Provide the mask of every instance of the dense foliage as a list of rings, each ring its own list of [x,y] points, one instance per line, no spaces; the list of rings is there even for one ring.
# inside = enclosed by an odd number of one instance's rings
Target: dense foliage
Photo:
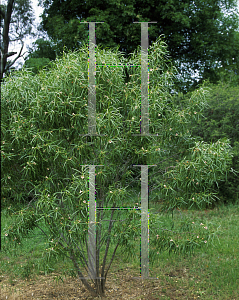
[[[21,243],[23,237],[37,227],[41,228],[42,221],[49,231],[42,230],[49,246],[43,252],[50,257],[63,255],[71,260],[77,273],[88,290],[94,295],[104,294],[105,279],[92,279],[93,287],[81,275],[88,267],[83,246],[87,244],[89,182],[87,168],[81,165],[104,165],[95,169],[96,191],[96,208],[134,207],[138,205],[131,199],[131,185],[140,175],[140,170],[132,165],[144,165],[157,164],[155,173],[149,173],[149,181],[154,182],[166,209],[172,209],[184,206],[201,208],[210,206],[217,198],[212,186],[225,178],[231,167],[232,155],[229,140],[223,139],[209,144],[197,141],[191,136],[188,125],[191,119],[198,119],[207,105],[209,90],[203,86],[193,92],[185,107],[178,107],[171,94],[175,69],[167,63],[168,53],[164,42],[159,39],[149,48],[149,107],[150,133],[159,135],[155,136],[133,136],[140,132],[140,67],[129,68],[129,82],[125,83],[123,68],[105,66],[127,62],[140,66],[140,52],[135,52],[128,62],[118,51],[106,51],[96,47],[96,63],[101,66],[96,73],[96,121],[97,132],[106,136],[80,136],[88,133],[87,101],[88,97],[88,63],[87,43],[78,51],[67,54],[54,62],[48,72],[42,70],[36,75],[24,68],[13,77],[8,76],[2,89],[1,133],[2,137],[2,157],[1,170],[3,175],[1,181],[2,197],[26,202],[26,196],[31,196],[31,201],[19,211],[14,211],[15,219],[4,231],[6,240],[5,247],[12,247],[12,242]],[[111,211],[108,228],[102,224],[108,214],[97,208],[96,213],[97,276],[106,277],[114,256],[106,269],[106,259],[110,243],[116,245],[115,252],[119,246],[124,246],[127,254],[135,256],[131,241],[140,236],[140,211],[130,210],[126,219],[122,220],[115,209]],[[150,260],[157,252],[165,250],[180,253],[191,252],[196,248],[207,244],[213,234],[209,227],[183,220],[180,228],[175,228],[176,240],[171,237],[172,231],[162,229],[159,215],[149,213],[149,226],[151,242]],[[161,161],[173,162],[173,170],[168,166],[161,181]],[[100,273],[99,253],[103,244],[107,245]],[[112,222],[113,215],[119,222]]]
[[[232,168],[237,172],[228,174],[227,180],[220,183],[219,190],[220,199],[225,203],[238,201],[239,197],[239,121],[239,85],[230,86],[228,83],[221,83],[217,85],[211,85],[211,96],[209,102],[209,106],[203,113],[204,117],[196,122],[192,123],[192,126],[194,126],[193,135],[201,137],[202,140],[206,142],[214,142],[221,138],[228,138],[230,141],[234,155],[232,162]]]

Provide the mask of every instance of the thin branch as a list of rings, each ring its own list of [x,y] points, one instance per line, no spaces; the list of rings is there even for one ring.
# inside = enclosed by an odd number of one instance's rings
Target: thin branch
[[[6,57],[9,57],[13,55],[17,54],[17,52],[10,52],[6,54]]]
[[[97,227],[96,232],[96,244],[97,248],[96,253],[96,277],[99,277],[99,257],[101,245],[101,235],[102,223],[101,221]],[[98,209],[97,212],[97,218],[100,214],[100,220],[102,220],[102,216],[103,210],[99,211]],[[96,284],[98,287],[99,290],[100,283],[99,279],[96,279]],[[102,207],[104,203],[104,197],[102,201]],[[99,248],[98,246],[99,244]],[[98,218],[97,219],[98,221]]]
[[[81,253],[83,253],[83,255],[82,255],[84,260],[85,266],[83,263],[82,258],[81,261],[82,263],[87,273],[88,273],[88,269],[85,267],[88,265],[86,260],[86,256],[85,258],[84,253],[82,245],[81,245],[82,251],[77,244],[76,242],[75,244],[76,246],[80,252]],[[81,241],[79,242],[81,243]]]
[[[107,274],[109,270],[113,260],[117,249],[119,245],[119,242],[118,242],[113,253],[110,263],[108,267],[104,276],[105,276],[105,280],[107,275]]]
[[[104,257],[103,262],[101,274],[101,277],[104,277],[104,273],[106,261],[107,256],[109,248],[110,240],[111,237],[110,236],[111,231],[113,226],[112,217],[113,219],[114,210],[112,210],[110,221],[109,227],[108,230],[108,236],[106,248]],[[104,283],[106,280],[106,275],[105,277],[101,282],[102,288],[104,288]],[[115,203],[114,204],[115,206]]]
[[[59,241],[58,242],[65,250],[66,247]],[[67,255],[64,253],[64,254],[67,258],[71,259],[71,257]]]
[[[84,277],[81,271],[80,270],[79,266],[75,257],[74,251],[73,250],[69,245],[69,244],[66,240],[63,234],[61,232],[61,237],[63,238],[69,249],[67,250],[69,251],[71,255],[70,258],[72,261],[76,270],[77,270],[77,272],[82,282],[87,288],[91,293],[96,293],[94,289],[90,286]],[[65,248],[64,245],[63,247]]]
[[[19,41],[19,37],[14,38],[16,39],[10,39],[9,37],[9,42],[12,42]]]
[[[112,211],[111,219],[108,232],[109,236],[107,242],[107,243],[104,259],[102,268],[101,277],[105,276],[104,275],[104,272],[105,268],[106,260],[108,253],[109,246],[110,240],[110,236],[111,230],[113,226],[112,220],[113,214],[114,211]],[[102,281],[101,284],[103,292],[104,291],[106,279],[107,274],[108,270],[107,272],[106,270],[105,277]]]
[[[95,291],[88,283],[85,279],[81,271],[80,270],[79,265],[77,263],[74,253],[72,249],[67,250],[70,252],[71,256],[69,256],[65,254],[64,254],[67,258],[71,259],[76,270],[78,274],[78,275],[83,283],[87,288],[89,291],[95,293]],[[67,248],[59,241],[58,242],[63,248]]]
[[[71,248],[70,252],[71,250],[71,259],[73,263],[75,268],[77,271],[78,275],[80,278],[82,282],[87,288],[90,292],[91,292],[92,296],[96,297],[97,295],[96,291],[89,285],[87,281],[84,277],[80,270],[79,265],[77,264],[73,250]]]
[[[45,235],[47,238],[48,236],[43,230],[40,226],[36,225],[36,227],[40,229]]]
[[[81,239],[80,241],[80,245],[82,249],[82,251],[77,244],[77,243],[74,242],[74,239],[73,241],[82,255],[83,257],[83,261],[81,256],[80,259],[87,273],[89,271],[86,268],[87,263],[86,259],[84,255],[83,246],[81,243]],[[61,194],[59,195],[58,193],[58,199],[60,199],[60,205],[62,209],[66,212],[65,206],[62,200],[61,199]],[[68,246],[70,249],[70,246],[68,242],[66,240],[63,234],[62,233],[60,234],[62,238],[63,238],[65,242]],[[58,232],[59,234],[59,229]],[[86,246],[87,248],[87,243]]]
[[[87,267],[86,269],[87,263],[83,252],[83,257],[85,261],[85,266],[84,264],[81,257],[80,258],[81,262],[83,265],[87,273],[88,273]],[[72,250],[71,249],[70,244],[69,246],[69,242],[67,242],[63,234],[61,232],[61,236],[64,240],[68,247],[68,251]],[[62,246],[65,248],[67,247]],[[79,249],[79,248],[77,245],[78,249]],[[81,253],[81,250],[80,251]]]
[[[21,55],[22,49],[23,51],[24,43],[21,39],[22,46],[20,51],[18,55],[13,61],[13,62],[10,63],[7,68],[8,69],[15,63],[17,59],[24,55],[24,54],[28,52],[25,52],[25,53]]]

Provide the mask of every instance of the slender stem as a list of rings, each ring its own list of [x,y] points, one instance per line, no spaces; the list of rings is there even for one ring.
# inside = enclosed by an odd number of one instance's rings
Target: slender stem
[[[36,224],[36,227],[40,229],[45,235],[47,238],[48,236],[39,225]]]
[[[80,243],[81,249],[79,247],[77,243],[75,243],[75,244],[78,249],[80,253],[82,253],[83,258],[86,266],[87,264],[86,257],[85,257],[82,244],[81,243],[81,239],[79,239]],[[86,270],[86,267],[85,268]]]
[[[119,242],[118,242],[113,253],[110,263],[106,271],[105,276],[105,280],[108,272],[108,270],[109,270],[115,255],[117,249],[119,245]]]
[[[97,248],[96,255],[96,271],[97,277],[100,277],[99,270],[99,257],[101,245],[101,234],[102,224],[100,221],[99,225],[96,230],[96,244]],[[99,219],[102,220],[102,211],[97,210],[97,222]],[[101,280],[100,279],[96,279],[97,285],[97,290],[100,290],[100,284]],[[104,203],[104,197],[101,202],[102,202],[102,207]],[[99,215],[101,215],[100,219],[99,216]],[[99,248],[98,246],[99,244]]]
[[[76,261],[74,253],[72,249],[70,249],[71,255],[71,257],[70,257],[73,263],[75,268],[77,271],[78,275],[80,278],[82,282],[88,290],[94,297],[98,296],[96,290],[90,286],[86,279],[84,277],[80,270],[79,266]]]
[[[87,263],[84,255],[83,254],[84,261],[85,259],[85,265],[84,262],[82,260],[81,256],[80,258],[81,262],[84,267],[87,273],[87,271],[88,271],[86,267]],[[70,244],[69,246],[69,242],[67,242],[63,234],[61,232],[61,236],[67,245],[69,249],[68,251],[72,250],[71,249]],[[65,248],[67,247],[62,246]]]
[[[106,279],[106,273],[104,276],[104,273],[106,261],[107,256],[109,248],[110,238],[110,234],[113,226],[112,217],[113,219],[114,210],[112,210],[110,221],[110,222],[108,230],[108,236],[106,248],[104,257],[102,266],[101,277],[104,277],[105,275],[105,278],[101,280],[101,285],[103,293],[104,291],[104,290]],[[115,206],[115,203],[114,204]]]

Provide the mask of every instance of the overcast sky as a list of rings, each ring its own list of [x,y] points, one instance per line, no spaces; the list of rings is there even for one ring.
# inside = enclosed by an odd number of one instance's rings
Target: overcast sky
[[[38,0],[31,0],[33,11],[34,11],[35,19],[34,24],[33,22],[34,28],[33,30],[36,34],[37,32],[36,27],[40,24],[41,20],[42,19],[38,16],[42,13],[43,13],[43,8],[39,6],[38,5]],[[18,53],[20,52],[21,48],[21,42],[11,42],[9,45],[9,52],[14,51]],[[24,48],[23,49],[22,54],[26,52],[27,50],[26,45],[31,46],[32,44],[37,38],[28,38],[30,37],[23,39],[24,44]],[[17,69],[24,63],[24,61],[23,57],[22,57],[18,59],[14,65]],[[11,60],[12,60],[18,56],[16,55],[12,56],[11,55]],[[7,3],[7,1],[6,0],[2,0],[3,3]],[[23,56],[26,57],[28,53],[27,53]]]
[[[36,34],[37,32],[37,30],[36,29],[39,24],[41,20],[42,19],[38,16],[43,12],[43,8],[39,6],[38,5],[38,0],[31,0],[32,6],[35,15],[34,30],[33,30]],[[19,54],[21,47],[21,43],[19,42],[20,43],[14,42],[16,43],[10,43],[9,48],[9,52],[14,51],[18,52]],[[23,40],[24,42],[24,48],[22,52],[23,53],[25,53],[27,50],[26,45],[31,46],[32,44],[37,38],[31,38],[31,39],[28,37]],[[17,69],[24,63],[24,59],[22,57],[18,59],[14,65]],[[11,57],[11,61],[12,60],[18,55],[15,55]],[[3,3],[7,3],[7,0],[2,0],[1,2]],[[239,0],[237,0],[238,4],[238,11],[239,9]],[[47,38],[47,34],[43,37]],[[27,56],[27,52],[24,56],[25,57]]]

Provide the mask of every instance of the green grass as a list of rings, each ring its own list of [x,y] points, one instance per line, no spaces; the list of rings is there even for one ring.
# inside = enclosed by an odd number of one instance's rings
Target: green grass
[[[177,289],[184,289],[190,294],[191,292],[202,299],[239,299],[239,264],[238,260],[239,256],[239,204],[225,206],[221,205],[213,210],[202,211],[190,210],[181,212],[175,211],[174,214],[175,225],[182,215],[187,215],[192,221],[199,220],[203,223],[210,221],[218,227],[220,226],[219,240],[215,239],[213,245],[210,244],[204,248],[196,250],[193,256],[182,255],[178,256],[164,252],[159,254],[153,266],[150,264],[150,277],[157,277],[161,280]],[[8,276],[11,282],[16,278],[28,278],[36,276],[40,274],[47,274],[52,272],[67,275],[75,276],[72,264],[69,260],[60,260],[49,263],[43,259],[41,253],[45,246],[45,242],[39,229],[35,229],[22,244],[8,252],[4,251],[0,252],[0,276]],[[123,255],[123,249],[119,248],[115,259],[111,268],[124,268],[129,267],[138,277],[140,274],[140,259],[138,250],[138,257],[132,260],[125,259]],[[2,229],[13,220],[12,216],[6,214],[6,209],[2,213]],[[171,222],[171,218],[165,214],[161,214],[162,219],[166,222]],[[161,210],[159,204],[155,203],[149,206],[157,211]],[[135,248],[139,250],[140,244],[140,240],[135,241]],[[113,247],[110,247],[110,254],[113,254]],[[165,295],[164,299],[168,299]]]

